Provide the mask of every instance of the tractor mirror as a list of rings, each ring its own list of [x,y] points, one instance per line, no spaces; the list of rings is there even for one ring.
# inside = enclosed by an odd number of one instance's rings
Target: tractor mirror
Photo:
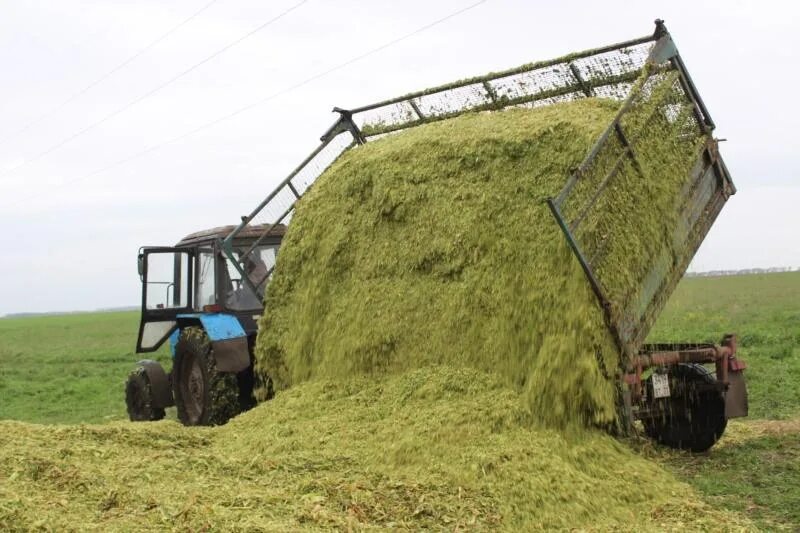
[[[138,273],[141,279],[142,277],[143,279],[144,269],[144,256],[143,254],[139,254],[137,259],[137,263]]]

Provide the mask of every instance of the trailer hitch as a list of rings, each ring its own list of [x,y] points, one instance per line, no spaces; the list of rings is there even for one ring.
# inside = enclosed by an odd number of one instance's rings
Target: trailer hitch
[[[736,357],[737,341],[735,334],[726,334],[720,344],[691,344],[687,343],[671,344],[648,344],[643,346],[638,355],[632,358],[627,365],[624,381],[629,387],[632,403],[640,403],[650,401],[646,398],[642,377],[644,371],[651,368],[664,369],[681,364],[715,364],[716,384],[725,396],[725,415],[727,419],[746,416],[748,411],[746,386],[742,372],[748,367],[745,362]]]

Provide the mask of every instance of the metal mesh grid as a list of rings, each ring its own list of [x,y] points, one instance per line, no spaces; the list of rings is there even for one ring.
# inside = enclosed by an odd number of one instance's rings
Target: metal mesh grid
[[[352,144],[352,136],[347,133],[336,135],[329,143],[323,145],[316,155],[298,168],[291,176],[273,192],[268,202],[250,216],[250,224],[264,224],[287,223],[287,214],[294,204],[327,168],[331,164]]]
[[[583,79],[587,81],[600,80],[641,69],[647,61],[652,45],[648,43],[634,46],[621,48],[589,57],[576,59],[572,63],[577,69]]]
[[[636,346],[642,342],[664,302],[702,240],[709,225],[704,216],[718,212],[715,207],[730,186],[728,174],[709,164],[707,142],[711,130],[710,121],[677,55],[670,55],[650,70],[646,79],[623,88],[622,93],[627,93],[619,114],[569,181],[553,205],[562,226],[607,310],[609,320],[622,346]],[[647,197],[647,179],[668,175],[678,179],[678,189],[660,207],[666,232],[672,236],[660,244],[633,238],[617,239],[614,234],[622,227],[636,223],[638,210],[655,208],[647,202],[638,201]],[[618,54],[598,62],[604,68],[599,74],[581,66],[580,76],[613,76],[642,61],[640,50],[632,50],[623,61]],[[692,164],[686,168],[666,168],[659,162],[661,155],[647,159],[637,158],[638,150],[661,154],[660,150],[672,150],[685,156]],[[609,273],[621,266],[634,277],[619,287],[613,286]],[[618,84],[609,84],[593,94],[620,97]],[[610,199],[619,194],[626,195],[623,212]],[[653,246],[662,246],[654,256]]]
[[[294,213],[294,205],[331,163],[353,144],[374,140],[429,121],[446,119],[465,112],[520,107],[540,107],[590,97],[610,98],[621,101],[620,113],[558,197],[549,203],[607,312],[612,332],[624,347],[640,343],[733,188],[723,162],[712,163],[707,151],[698,169],[687,172],[691,185],[675,195],[686,203],[676,208],[683,221],[672,228],[675,243],[645,264],[639,264],[633,292],[605,286],[603,273],[608,257],[634,257],[644,251],[643,244],[613,238],[614,225],[621,214],[608,208],[606,195],[615,190],[617,175],[634,176],[643,174],[635,155],[636,145],[654,123],[666,124],[674,138],[694,147],[698,138],[709,134],[714,126],[662,22],[658,21],[654,35],[561,58],[467,80],[344,112],[323,138],[322,144],[226,239],[227,243],[248,223],[288,224]],[[643,84],[638,81],[648,64],[653,66]],[[642,180],[629,181],[626,185],[636,188]],[[635,200],[639,192],[623,191]],[[669,91],[661,90],[669,82]]]
[[[511,71],[467,80],[439,88],[409,95],[405,97],[353,110],[354,121],[367,137],[414,126],[424,122],[443,119],[465,112],[487,109],[497,109],[514,106],[539,107],[590,96],[607,97],[622,100],[627,97],[646,62],[654,41],[650,39],[615,48],[573,55],[559,60],[527,65]]]
[[[287,185],[283,185],[275,194],[269,204],[262,209],[258,216],[253,219],[252,223],[257,224],[278,223],[285,212],[287,212],[294,204],[297,199],[295,195]]]
[[[417,98],[413,99],[422,114],[424,118],[439,117],[449,115],[490,103],[491,98],[485,87],[481,84],[473,84],[465,86],[453,88],[445,92],[436,93],[429,95],[424,95]]]
[[[237,265],[244,281],[247,277],[245,273],[247,263],[251,255],[257,252],[257,245],[270,234],[270,230],[278,224],[288,225],[293,217],[296,203],[323,172],[343,153],[355,142],[351,132],[341,131],[324,139],[321,145],[307,158],[247,217],[243,220],[242,224],[225,239],[227,246],[223,247],[229,259]],[[266,228],[258,239],[243,254],[234,253],[231,243],[241,230],[252,225],[266,225]],[[254,294],[260,294],[255,288],[266,282],[273,272],[271,267],[265,277],[260,280],[250,280]]]
[[[395,104],[391,104],[375,109],[367,110],[359,114],[357,124],[364,129],[363,124],[371,124],[380,129],[391,128],[400,124],[406,123],[420,118],[415,112],[411,104],[407,101],[403,101]],[[365,134],[370,135],[369,131],[364,131]]]
[[[296,191],[301,195],[306,191],[327,168],[348,148],[352,145],[353,141],[352,135],[348,133],[344,133],[334,137],[328,145],[314,158],[310,161],[290,180]]]
[[[624,83],[610,84],[601,86],[593,89],[594,93],[594,96],[602,98],[610,98],[618,100],[624,100],[630,93],[633,87],[633,83],[629,82],[622,82]]]
[[[295,211],[293,207],[280,222],[281,223],[285,225],[287,225],[290,223]]]
[[[669,125],[678,125],[674,130],[675,144],[684,144],[687,150],[692,150],[703,130],[693,114],[692,102],[679,83],[670,83],[667,72],[660,72],[651,76],[631,101],[631,107],[618,121],[619,131],[609,137],[584,169],[575,187],[563,202],[562,211],[569,221],[570,228],[574,230],[582,248],[592,259],[590,264],[596,271],[601,272],[606,259],[606,249],[601,250],[605,241],[610,240],[602,219],[610,214],[604,207],[603,195],[614,194],[615,181],[618,175],[641,173],[638,167],[641,163],[636,157],[637,146],[641,143],[647,143],[647,137]],[[655,89],[666,82],[671,86],[662,89],[663,94],[656,94]],[[622,299],[626,301],[630,299],[629,295]]]
[[[500,78],[489,82],[498,97],[512,99],[520,98],[531,95],[537,95],[548,91],[552,92],[557,89],[576,84],[578,81],[570,71],[567,63],[560,63],[556,65],[540,68],[529,71]]]

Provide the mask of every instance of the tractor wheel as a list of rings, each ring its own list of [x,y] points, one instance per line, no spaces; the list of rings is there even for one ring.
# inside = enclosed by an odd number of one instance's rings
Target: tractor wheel
[[[225,373],[217,371],[210,341],[204,331],[198,327],[190,327],[182,330],[176,346],[173,373],[173,392],[179,420],[186,426],[211,425],[222,425],[242,411],[239,398],[239,391],[236,373]]]
[[[700,364],[680,364],[671,368],[669,372],[671,388],[674,392],[662,417],[644,421],[644,428],[647,435],[665,446],[695,452],[703,452],[712,447],[723,434],[727,424],[725,413],[725,402],[723,394],[712,386],[716,383],[716,377]],[[648,392],[652,393],[651,377],[647,379]]]
[[[165,415],[165,411],[163,408],[153,407],[153,395],[151,385],[147,374],[144,368],[140,366],[130,373],[126,382],[126,402],[128,415],[131,421],[155,421],[163,419]]]

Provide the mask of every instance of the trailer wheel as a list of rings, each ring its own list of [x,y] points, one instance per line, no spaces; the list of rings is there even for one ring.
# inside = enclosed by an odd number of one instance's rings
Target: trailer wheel
[[[211,425],[222,425],[242,411],[239,399],[239,391],[236,374],[220,372],[216,369],[216,364],[210,341],[202,327],[188,327],[183,330],[176,345],[173,375],[173,392],[179,420],[186,426]]]
[[[153,407],[153,394],[151,385],[147,374],[144,368],[139,366],[129,374],[125,386],[127,411],[131,421],[155,421],[163,419],[165,415],[165,411],[163,408]]]
[[[727,424],[725,413],[725,402],[723,394],[713,386],[717,380],[704,366],[697,364],[678,364],[669,370],[670,383],[674,385],[675,394],[669,399],[663,416],[643,421],[646,434],[658,442],[668,447],[702,453],[712,447],[723,434]],[[648,392],[652,393],[651,377],[647,379]]]

